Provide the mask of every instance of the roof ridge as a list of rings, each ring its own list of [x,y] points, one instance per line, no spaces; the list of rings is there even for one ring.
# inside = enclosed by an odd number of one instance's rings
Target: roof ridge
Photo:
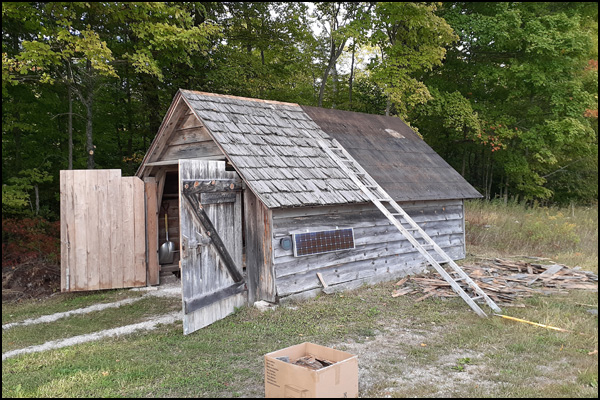
[[[299,103],[281,102],[282,101],[269,100],[253,98],[238,96],[222,94],[206,92],[199,91],[186,89],[178,89],[182,92],[188,92],[192,94],[196,94],[217,97],[222,97],[241,100],[260,102],[275,104],[288,105],[300,107]]]

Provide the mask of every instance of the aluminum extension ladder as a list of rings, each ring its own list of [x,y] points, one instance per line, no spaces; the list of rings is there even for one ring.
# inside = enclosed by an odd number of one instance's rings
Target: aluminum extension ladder
[[[368,197],[388,219],[411,243],[450,285],[455,292],[481,317],[488,317],[485,313],[474,300],[484,299],[490,308],[498,313],[503,312],[485,293],[431,238],[387,193],[335,139],[331,139],[331,146],[322,138],[315,138],[323,149],[348,175],[353,181]],[[450,266],[451,272],[459,277],[452,277],[434,258],[430,252],[432,250],[442,257],[441,263],[446,263]],[[471,298],[456,281],[464,280],[476,295]],[[417,233],[426,243],[420,243],[412,234]],[[392,208],[391,212],[383,203],[387,204]],[[403,223],[410,226],[405,227]]]

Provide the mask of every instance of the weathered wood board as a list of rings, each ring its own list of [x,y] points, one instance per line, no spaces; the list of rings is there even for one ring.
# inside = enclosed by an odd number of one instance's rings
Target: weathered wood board
[[[193,204],[184,194],[185,182],[210,179],[239,179],[236,172],[225,171],[225,161],[180,160],[179,166],[180,192],[179,206],[182,297],[184,315],[183,328],[186,335],[204,327],[234,312],[235,308],[247,303],[247,290],[241,291],[240,281],[235,279],[229,271],[230,264],[225,265],[226,261],[217,248],[218,243],[209,236],[210,229],[201,222],[195,208],[202,207],[203,216],[207,217],[230,256],[241,276],[242,268],[241,192],[236,191],[236,202],[204,204],[198,203],[200,194],[192,194]],[[242,278],[241,285],[245,284]]]
[[[121,170],[65,170],[60,172],[61,224],[61,291],[78,291],[146,286],[146,275],[146,216],[144,184],[138,177],[121,177]]]
[[[322,285],[316,273],[320,273],[325,282],[332,288],[342,285],[352,287],[352,282],[371,283],[394,279],[410,273],[418,272],[423,268],[425,260],[412,245],[387,219],[373,204],[357,205],[297,208],[273,210],[272,229],[273,266],[277,296],[281,298],[293,295],[306,297],[308,293],[316,294]],[[454,259],[464,258],[465,254],[463,205],[461,200],[401,203],[401,205],[438,245]],[[279,244],[281,239],[294,233],[354,227],[355,249],[315,255],[308,257],[294,257],[292,250],[285,250]],[[434,258],[441,260],[439,256],[434,253]]]

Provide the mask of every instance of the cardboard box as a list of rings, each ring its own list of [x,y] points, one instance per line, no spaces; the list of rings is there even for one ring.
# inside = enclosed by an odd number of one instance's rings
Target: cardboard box
[[[307,342],[269,353],[264,356],[265,372],[265,398],[322,398],[347,397],[354,398],[358,397],[358,360],[356,355],[311,343]],[[334,362],[332,365],[316,370],[293,364],[296,360],[309,354],[314,356],[318,359],[322,359]],[[287,358],[289,362],[283,361]]]

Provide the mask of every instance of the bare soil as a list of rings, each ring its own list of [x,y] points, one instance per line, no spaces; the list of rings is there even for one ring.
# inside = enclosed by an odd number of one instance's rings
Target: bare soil
[[[28,299],[40,299],[48,297],[53,294],[60,291],[60,266],[51,264],[41,259],[36,259],[16,266],[6,267],[2,267],[2,302],[13,302]]]

